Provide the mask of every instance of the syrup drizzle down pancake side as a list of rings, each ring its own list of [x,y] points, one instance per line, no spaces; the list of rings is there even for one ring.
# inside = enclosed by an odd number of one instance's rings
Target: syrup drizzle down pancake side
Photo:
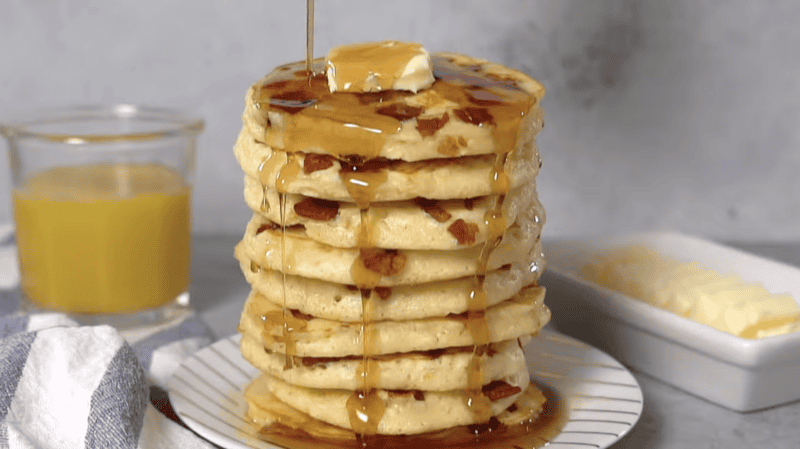
[[[545,91],[538,82],[515,70],[463,55],[426,52],[420,45],[390,41],[345,46],[332,50],[325,59],[313,59],[310,24],[307,61],[282,65],[248,89],[242,129],[234,151],[245,173],[245,197],[254,215],[235,254],[253,290],[244,307],[240,326],[242,355],[263,373],[246,391],[249,418],[262,428],[263,439],[288,447],[481,447],[504,448],[541,446],[557,431],[560,409],[554,393],[531,383],[521,348],[550,318],[542,299],[545,291],[536,284],[544,262],[539,239],[545,216],[534,187],[540,161],[534,138],[544,124],[539,103]]]

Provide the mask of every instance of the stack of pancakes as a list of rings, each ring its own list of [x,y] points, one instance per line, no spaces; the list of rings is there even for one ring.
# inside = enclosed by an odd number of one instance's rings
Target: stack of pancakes
[[[235,254],[252,289],[240,320],[241,350],[246,359],[264,373],[246,390],[250,417],[261,425],[297,429],[327,437],[416,434],[459,426],[519,423],[536,415],[545,401],[540,391],[531,385],[522,347],[549,319],[549,310],[543,305],[544,290],[536,284],[543,266],[539,235],[545,218],[534,184],[541,163],[534,138],[544,124],[539,103],[544,91],[539,83],[518,71],[462,55],[436,53],[431,58],[435,83],[417,92],[387,90],[371,93],[330,92],[320,59],[310,74],[300,62],[281,66],[249,89],[235,154],[245,173],[245,201],[254,212]]]

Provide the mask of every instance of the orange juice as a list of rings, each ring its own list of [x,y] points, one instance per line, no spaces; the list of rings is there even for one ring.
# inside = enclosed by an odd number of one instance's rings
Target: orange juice
[[[190,188],[178,173],[159,165],[125,164],[100,164],[54,168],[34,175],[13,193],[17,242],[24,294],[29,301],[42,308],[85,314],[116,314],[140,311],[164,305],[188,290],[190,257]]]

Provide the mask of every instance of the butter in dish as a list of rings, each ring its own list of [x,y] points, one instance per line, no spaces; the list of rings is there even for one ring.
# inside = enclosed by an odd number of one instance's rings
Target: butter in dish
[[[598,285],[581,276],[581,271],[597,254],[628,244],[644,244],[665,256],[688,262],[695,262],[723,274],[737,276],[745,281],[762,284],[770,292],[791,294],[797,300],[800,296],[800,269],[706,240],[681,234],[653,232],[607,238],[545,242],[544,249],[548,265],[541,282],[547,287],[546,302],[553,312],[552,325],[560,331],[572,335],[606,351],[627,365],[702,398],[730,409],[743,412],[766,408],[800,399],[800,333],[796,332],[757,340],[741,338],[699,323]]]

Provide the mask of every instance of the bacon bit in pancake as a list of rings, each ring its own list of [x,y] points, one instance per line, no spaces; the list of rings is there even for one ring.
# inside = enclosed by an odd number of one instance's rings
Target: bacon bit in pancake
[[[438,222],[443,223],[448,221],[452,216],[452,215],[439,205],[439,201],[419,197],[414,199],[415,204],[421,208]]]
[[[424,401],[425,397],[423,392],[419,390],[387,390],[389,397],[399,397],[411,395],[413,396],[415,400],[420,401]]]
[[[493,402],[519,393],[522,391],[520,387],[511,385],[504,381],[496,380],[482,387],[483,394],[489,398]]]
[[[461,109],[457,109],[453,111],[457,118],[464,122],[479,126],[480,125],[485,123],[490,124],[494,123],[493,117],[486,108],[476,107],[466,107]]]
[[[332,155],[309,153],[304,156],[303,170],[305,174],[310,174],[316,171],[324,170],[333,166],[336,159]]]
[[[391,117],[403,122],[417,117],[423,112],[423,108],[414,106],[411,106],[404,103],[396,103],[380,108],[375,111],[379,114]]]
[[[300,91],[279,92],[272,96],[269,100],[271,108],[283,111],[291,114],[295,114],[308,107],[318,102],[318,98],[310,91],[298,90]]]
[[[387,287],[375,287],[374,290],[381,300],[387,300],[391,295],[391,288]]]
[[[445,112],[441,117],[437,118],[436,117],[427,119],[417,118],[417,124],[416,128],[422,137],[427,137],[432,136],[439,130],[444,127],[449,120],[450,119],[449,114]]]
[[[448,230],[457,240],[460,245],[473,245],[476,241],[476,236],[479,231],[478,225],[474,223],[467,223],[462,219],[458,219],[449,226]]]
[[[352,171],[356,171],[357,168],[364,164],[368,160],[365,156],[357,154],[347,154],[341,156],[342,162],[342,170]],[[345,167],[349,165],[351,167]]]
[[[306,314],[298,310],[294,309],[290,309],[292,314],[295,318],[307,321],[309,321],[314,318],[312,315]]]
[[[329,221],[333,219],[338,215],[339,207],[339,203],[336,201],[332,201],[310,197],[305,197],[304,199],[294,205],[294,210],[297,215],[306,218],[317,221]]]
[[[404,270],[406,263],[406,256],[396,250],[389,250],[377,248],[361,248],[361,255],[364,266],[369,270],[380,274],[384,276],[392,276],[400,273]]]

